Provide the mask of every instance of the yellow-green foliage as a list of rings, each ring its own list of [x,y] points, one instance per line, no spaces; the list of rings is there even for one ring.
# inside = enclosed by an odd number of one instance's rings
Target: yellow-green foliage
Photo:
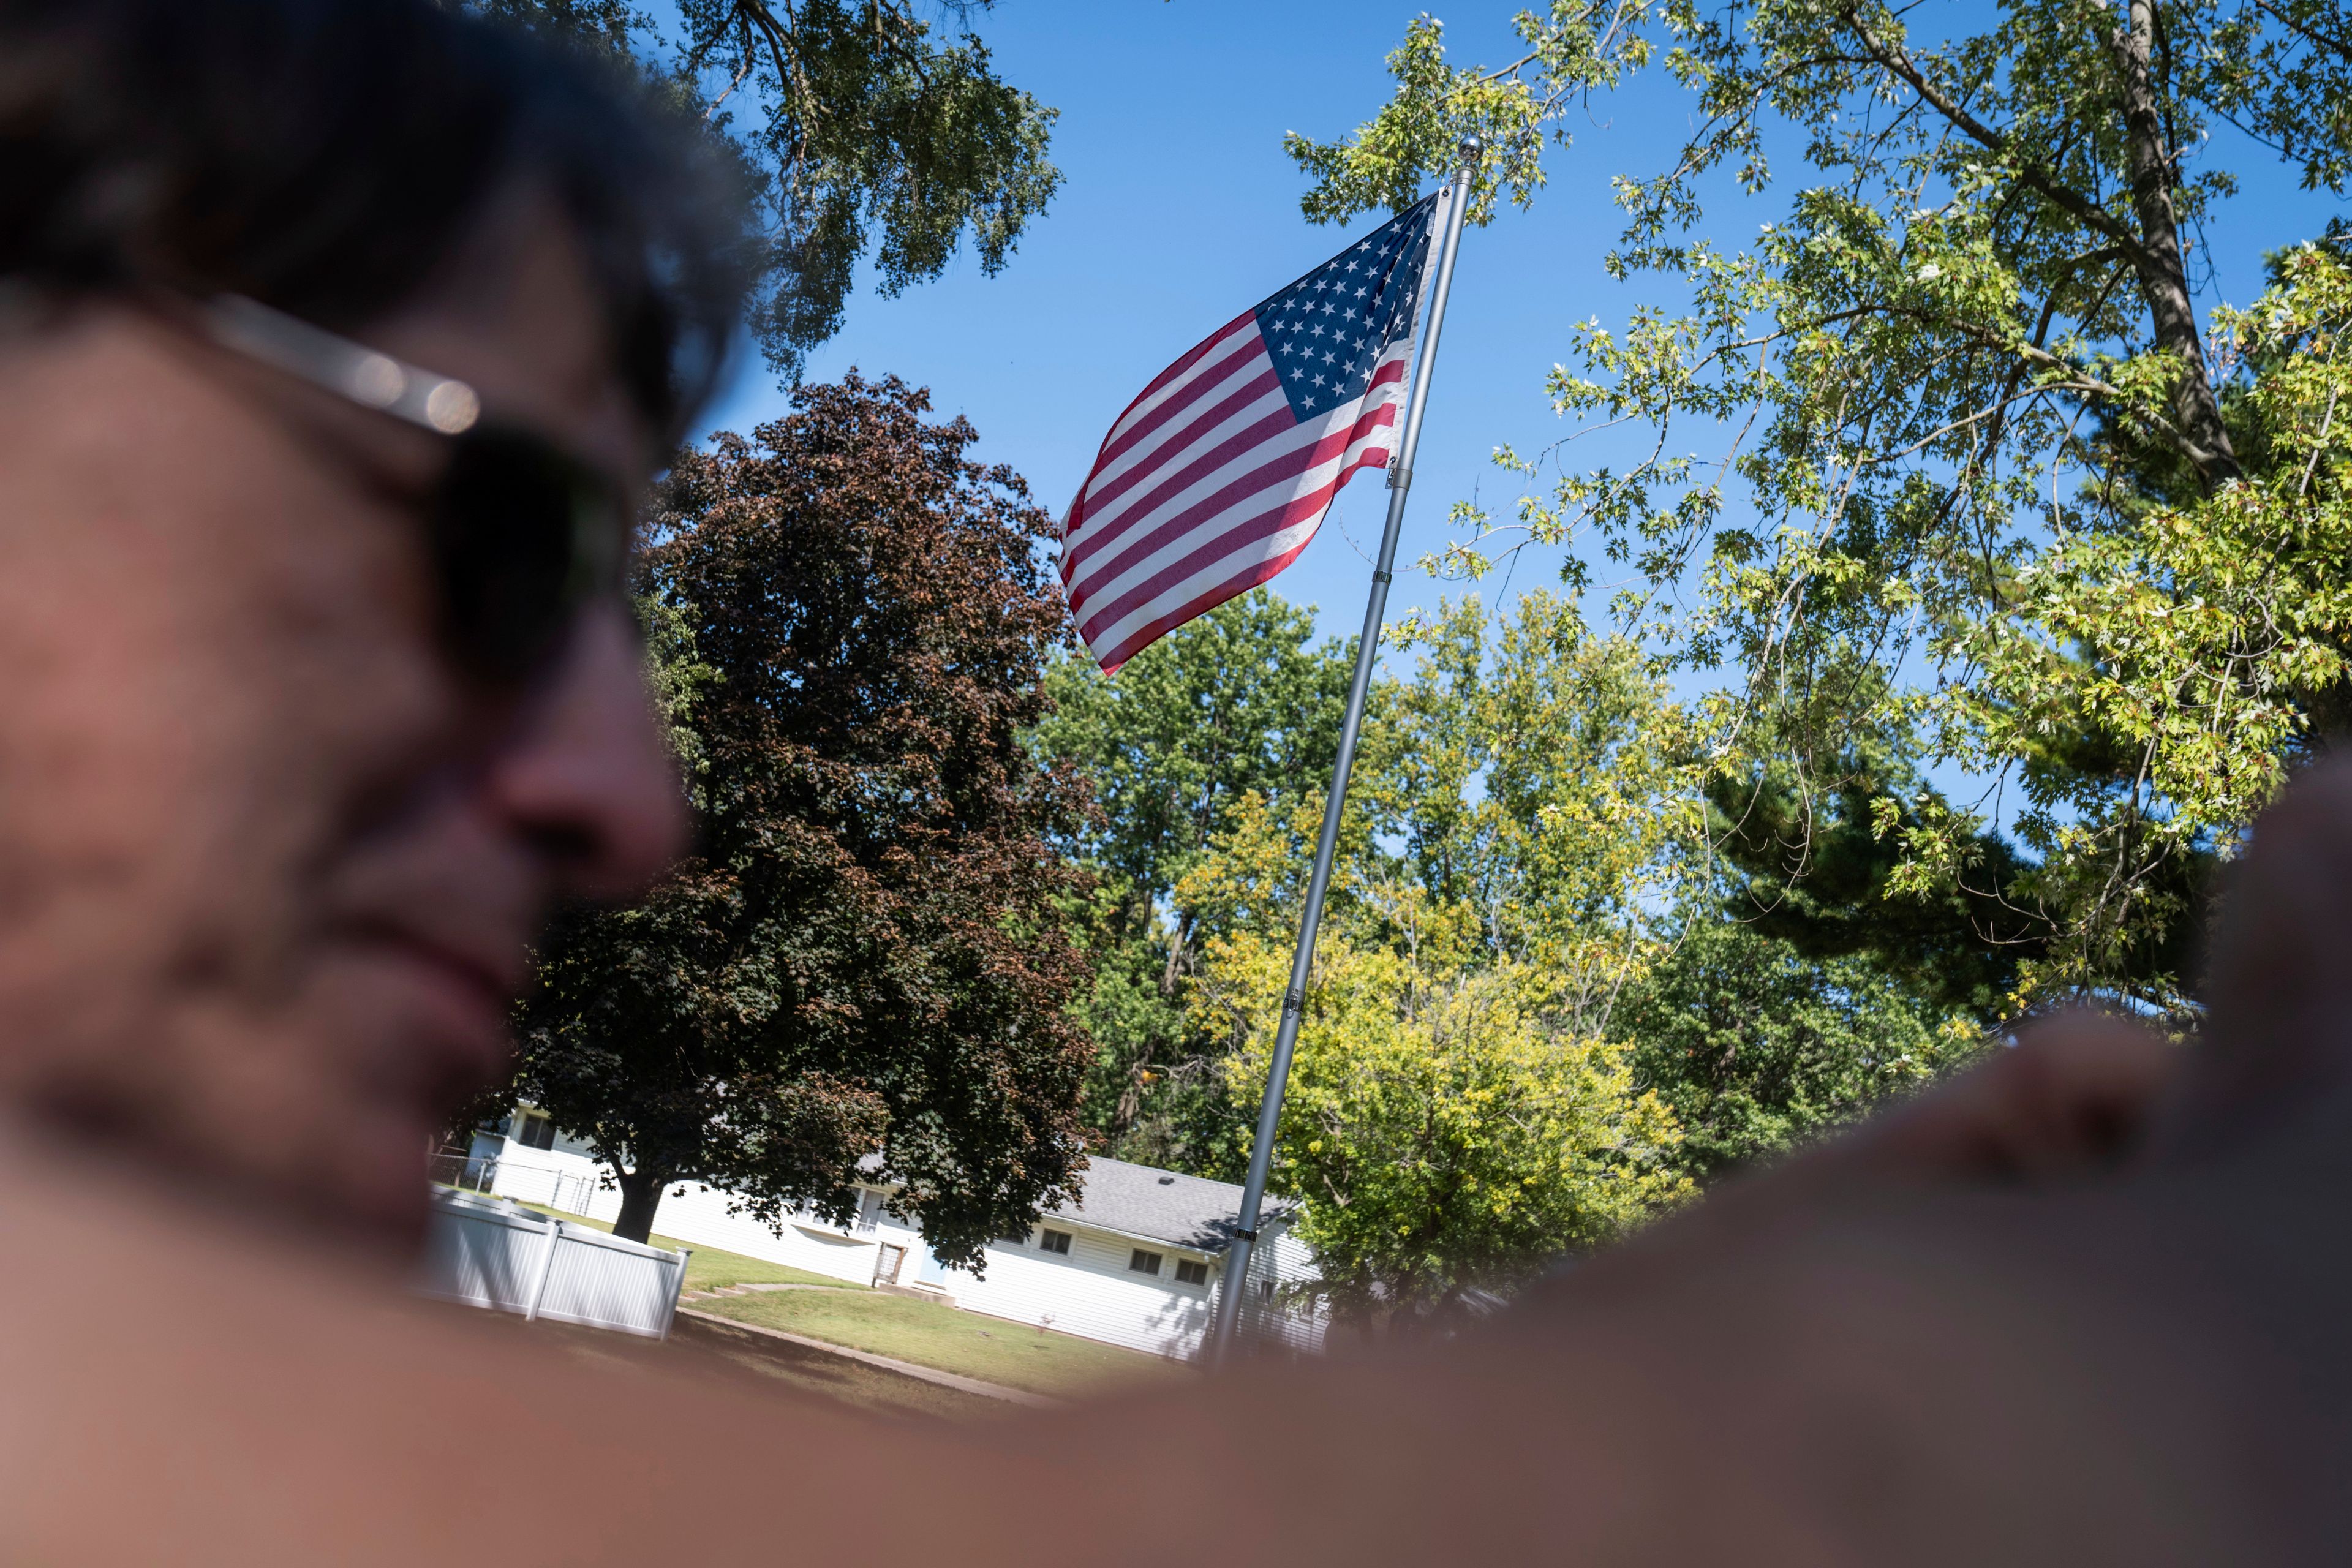
[[[1664,1160],[1680,1136],[1671,1114],[1652,1093],[1634,1094],[1624,1048],[1560,1030],[1547,1015],[1549,983],[1537,972],[1515,962],[1480,972],[1433,942],[1412,952],[1360,945],[1337,931],[1324,944],[1304,1019],[1276,1163],[1277,1187],[1308,1199],[1298,1225],[1342,1305],[1363,1312],[1382,1299],[1435,1304],[1465,1286],[1510,1284],[1554,1254],[1605,1242],[1689,1189]],[[1248,932],[1218,942],[1200,1008],[1242,1033],[1245,1045],[1223,1064],[1234,1094],[1254,1097],[1261,1087],[1291,955],[1287,942]]]
[[[1448,611],[1425,635],[1416,679],[1385,689],[1347,825],[1286,1105],[1273,1186],[1305,1201],[1298,1233],[1317,1249],[1331,1296],[1359,1318],[1444,1310],[1466,1289],[1523,1280],[1558,1254],[1602,1244],[1691,1190],[1670,1162],[1680,1131],[1657,1097],[1635,1091],[1625,1047],[1608,1029],[1612,1001],[1654,952],[1647,921],[1670,893],[1694,826],[1688,770],[1674,759],[1680,717],[1623,646],[1587,637],[1570,603],[1532,593],[1496,636],[1475,602]],[[1223,1068],[1235,1099],[1254,1102],[1263,1084],[1291,960],[1299,885],[1320,802],[1284,819],[1252,799],[1181,890],[1216,926],[1192,1005],[1196,1023],[1235,1046]]]

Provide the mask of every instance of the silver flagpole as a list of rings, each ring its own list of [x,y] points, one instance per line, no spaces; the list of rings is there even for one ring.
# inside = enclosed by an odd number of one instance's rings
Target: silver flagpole
[[[1391,497],[1353,672],[1331,784],[1302,915],[1298,939],[1261,1106],[1236,1235],[1225,1259],[1211,1350],[1213,1362],[1223,1362],[1234,1341],[1298,1029],[1370,680],[1375,665],[1391,571],[1412,471],[1412,465],[1473,176],[1484,144],[1469,137],[1460,143],[1436,271],[1416,352],[1401,437],[1388,469]]]

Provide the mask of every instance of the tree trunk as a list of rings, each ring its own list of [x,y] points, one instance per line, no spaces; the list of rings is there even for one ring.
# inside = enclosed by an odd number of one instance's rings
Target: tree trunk
[[[1144,1063],[1139,1062],[1131,1067],[1114,1110],[1112,1134],[1115,1138],[1122,1134],[1134,1124],[1139,1114]]]
[[[663,1173],[643,1170],[621,1173],[618,1177],[623,1204],[613,1234],[619,1237],[641,1243],[647,1243],[656,1215],[668,1180]]]
[[[2142,294],[2150,310],[2157,344],[2182,361],[2182,374],[2173,395],[2174,423],[2184,449],[2209,489],[2239,474],[2240,467],[2209,375],[2188,281],[2173,196],[2177,175],[2174,151],[2168,146],[2152,79],[2158,0],[2129,0],[2126,20],[2112,37],[2121,80],[2134,211],[2141,232],[2142,252],[2135,260]]]
[[[1173,931],[1169,953],[1160,982],[1160,994],[1164,998],[1174,995],[1192,922],[1190,915],[1180,916]]]

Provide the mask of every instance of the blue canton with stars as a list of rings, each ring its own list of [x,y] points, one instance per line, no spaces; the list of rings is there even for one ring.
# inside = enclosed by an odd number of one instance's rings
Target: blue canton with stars
[[[1303,422],[1364,395],[1381,352],[1412,332],[1422,273],[1428,256],[1436,196],[1433,194],[1350,248],[1256,307],[1255,319],[1297,417]]]

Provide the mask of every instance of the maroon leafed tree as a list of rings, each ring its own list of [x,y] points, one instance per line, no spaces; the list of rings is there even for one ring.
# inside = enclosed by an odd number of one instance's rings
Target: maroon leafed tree
[[[845,1220],[860,1159],[872,1153],[943,1261],[963,1261],[1067,1191],[1081,1158],[1076,1105],[1091,1049],[1066,1008],[1084,969],[1055,910],[1079,876],[1055,849],[1086,808],[1082,787],[1032,760],[1022,737],[1045,709],[1040,677],[1066,625],[1039,552],[1052,524],[1012,471],[968,461],[969,424],[929,421],[925,394],[852,375],[844,384],[802,387],[788,416],[678,460],[660,498],[645,584],[699,829],[696,852],[635,909],[575,913],[551,931],[521,1023],[523,1063],[515,1087],[611,1166],[624,1196],[618,1234],[643,1239],[667,1185],[689,1178],[729,1188],[772,1224],[800,1205]]]

